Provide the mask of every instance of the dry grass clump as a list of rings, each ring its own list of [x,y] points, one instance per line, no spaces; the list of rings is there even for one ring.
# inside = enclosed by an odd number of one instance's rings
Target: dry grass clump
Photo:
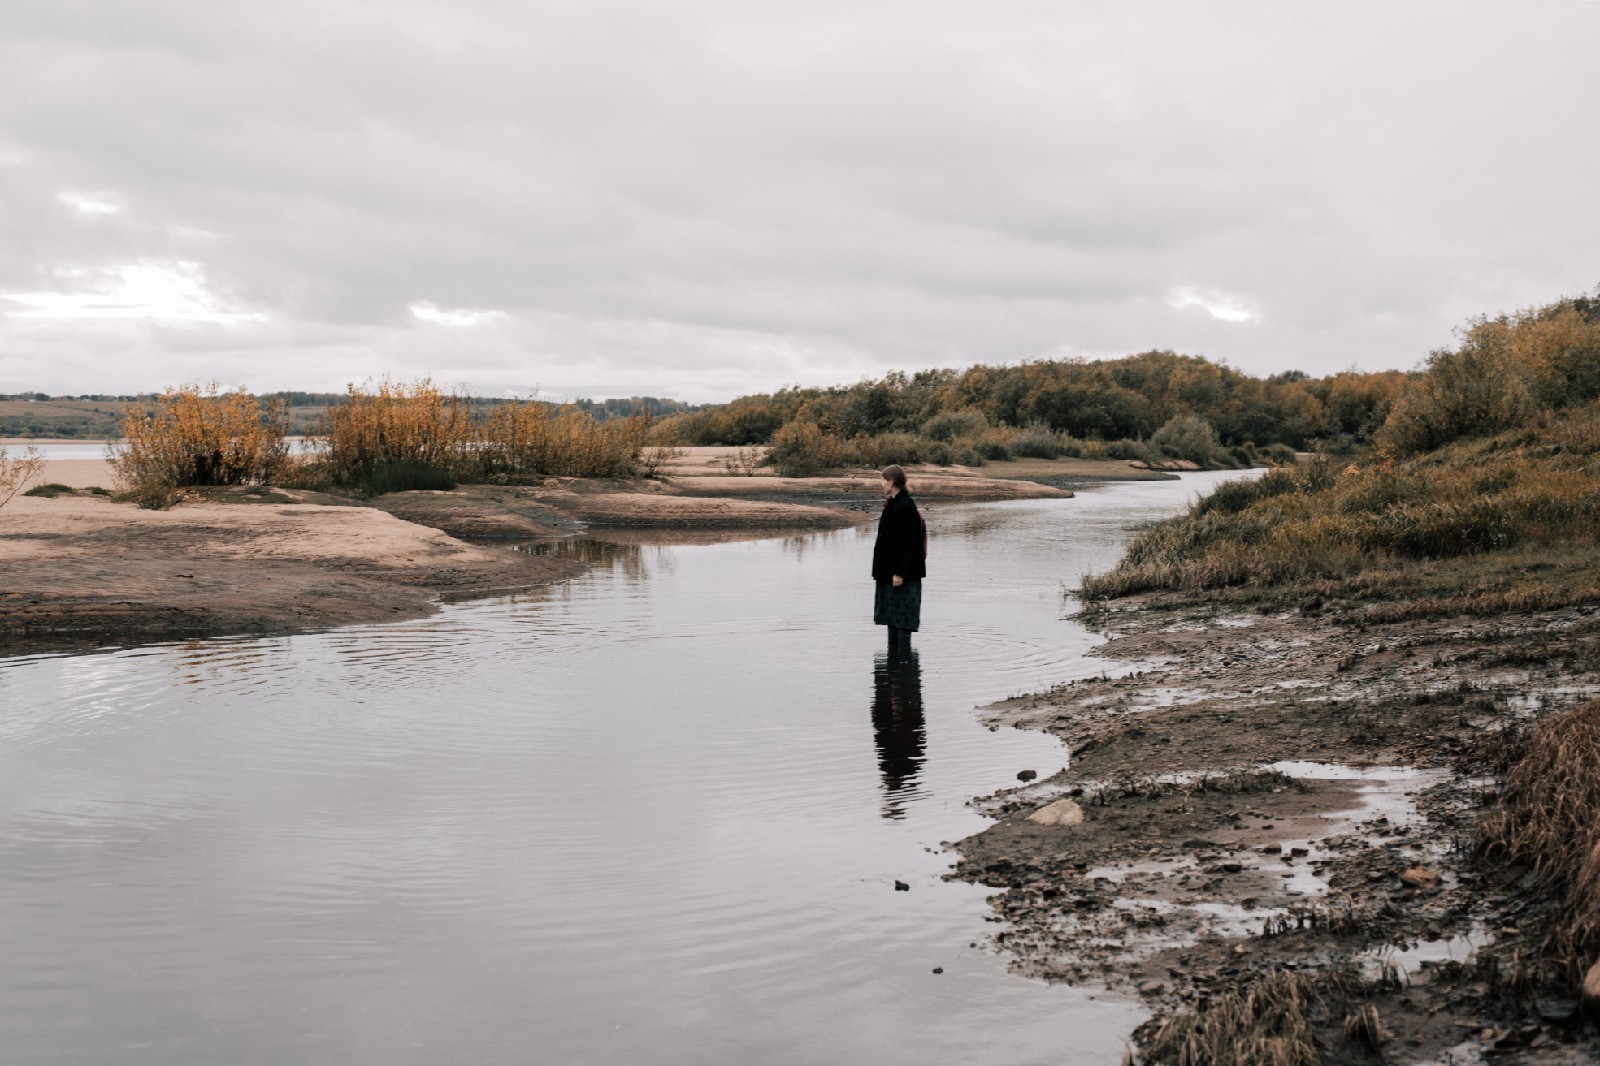
[[[478,480],[514,480],[530,476],[625,477],[636,472],[650,429],[649,415],[609,419],[598,423],[584,410],[570,405],[559,406],[536,401],[521,401],[495,405],[482,429],[482,442],[472,454]]]
[[[322,446],[319,456],[335,482],[358,485],[385,470],[409,466],[447,472],[459,467],[468,454],[473,436],[469,405],[465,396],[438,388],[432,381],[425,379],[412,383],[379,382],[373,387],[349,385],[347,401],[327,408],[322,427]]]
[[[1322,1059],[1316,1046],[1311,1018],[1317,996],[1315,984],[1308,975],[1279,970],[1241,990],[1218,997],[1204,1010],[1174,1015],[1161,1023],[1143,1043],[1142,1062],[1167,1066],[1320,1066]]]
[[[286,440],[287,412],[281,401],[262,401],[240,389],[222,393],[214,383],[204,388],[192,385],[166,389],[149,409],[131,405],[125,410],[122,441],[110,444],[107,455],[121,485],[142,506],[159,508],[170,505],[183,487],[251,484],[272,481],[285,470],[289,460]]]
[[[1547,719],[1535,727],[1522,759],[1507,776],[1500,809],[1480,828],[1479,849],[1484,858],[1503,860],[1527,866],[1560,902],[1546,929],[1540,954],[1557,968],[1559,978],[1575,989],[1600,951],[1600,770],[1600,699]]]
[[[1395,967],[1385,967],[1375,978],[1366,978],[1352,964],[1341,964],[1314,974],[1277,969],[1237,989],[1215,997],[1198,1009],[1147,1024],[1138,1034],[1142,1047],[1138,1062],[1163,1066],[1320,1066],[1325,1061],[1318,1037],[1335,1040],[1340,1037],[1367,1052],[1376,1051],[1388,1038],[1371,997],[1401,988],[1403,981]]]
[[[1364,572],[1404,569],[1415,561],[1449,559],[1502,551],[1521,545],[1593,544],[1600,525],[1600,408],[1592,405],[1573,412],[1543,416],[1532,425],[1485,440],[1459,443],[1407,462],[1390,459],[1341,466],[1325,461],[1298,468],[1278,468],[1256,480],[1226,483],[1184,515],[1152,527],[1136,537],[1124,559],[1110,573],[1086,579],[1082,591],[1091,598],[1110,598],[1148,590],[1195,591],[1233,586],[1263,586],[1353,577]]]
[[[545,476],[626,477],[637,472],[651,420],[645,415],[596,421],[590,413],[573,405],[560,406],[538,401],[513,401],[492,405],[484,417],[474,417],[471,399],[425,379],[410,383],[381,382],[370,386],[350,386],[346,403],[328,407],[323,424],[323,447],[314,461],[323,479],[336,484],[358,487],[369,494],[420,488],[450,488],[455,481],[507,483]]]

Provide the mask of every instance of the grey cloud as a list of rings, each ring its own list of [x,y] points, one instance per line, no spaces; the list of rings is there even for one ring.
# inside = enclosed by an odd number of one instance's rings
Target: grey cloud
[[[217,297],[266,320],[230,325],[0,319],[0,372],[15,388],[120,389],[215,377],[263,387],[332,387],[374,373],[458,375],[485,390],[644,391],[710,400],[783,383],[846,380],[892,368],[1177,347],[1257,371],[1411,365],[1466,315],[1525,304],[1596,284],[1600,224],[1586,205],[1597,153],[1580,120],[1594,102],[1588,59],[1600,35],[1600,4],[1417,4],[1377,6],[1078,4],[449,3],[218,5],[157,0],[147,3],[8,3],[0,20],[0,294],[72,284],[56,271],[143,262],[198,262]],[[1228,293],[1261,316],[1242,324],[1168,302],[1179,287]],[[419,321],[409,307],[503,310],[505,319],[461,328]],[[114,191],[125,210],[88,218],[59,201],[61,189]]]

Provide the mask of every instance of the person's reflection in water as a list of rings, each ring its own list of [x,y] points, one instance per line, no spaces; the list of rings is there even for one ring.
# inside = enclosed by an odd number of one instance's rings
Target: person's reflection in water
[[[925,732],[919,659],[917,651],[901,646],[877,655],[874,666],[874,692],[871,712],[883,785],[886,793],[882,816],[891,819],[902,818],[908,801],[914,794],[924,757]]]

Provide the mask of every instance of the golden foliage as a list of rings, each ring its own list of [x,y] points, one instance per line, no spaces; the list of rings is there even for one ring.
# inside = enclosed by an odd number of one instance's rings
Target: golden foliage
[[[596,421],[584,410],[572,405],[558,406],[536,401],[520,401],[496,405],[488,415],[477,454],[480,476],[490,479],[509,479],[548,475],[580,477],[625,477],[636,472],[650,427],[650,416],[642,415]]]
[[[264,403],[240,389],[222,393],[214,383],[204,388],[192,385],[166,389],[149,410],[130,404],[124,411],[123,440],[108,446],[108,457],[122,486],[148,506],[165,506],[179,487],[267,483],[282,473],[288,461],[285,406],[278,402]]]
[[[28,482],[36,478],[42,472],[44,460],[40,452],[35,447],[27,447],[18,457],[12,458],[4,446],[0,446],[0,506],[4,506]]]
[[[350,384],[346,403],[329,406],[324,415],[321,456],[339,481],[354,482],[365,478],[382,465],[419,464],[445,471],[457,468],[468,453],[473,437],[468,403],[461,394],[443,391],[427,378],[413,383],[396,383],[384,379],[371,388]]]
[[[442,390],[428,379],[410,383],[381,382],[370,386],[350,386],[347,402],[327,409],[320,458],[332,480],[346,485],[384,482],[383,471],[404,468],[431,470],[461,481],[509,482],[546,476],[625,477],[636,473],[650,424],[648,414],[597,421],[582,408],[530,400],[493,403],[483,417],[474,417],[472,400],[460,393]]]

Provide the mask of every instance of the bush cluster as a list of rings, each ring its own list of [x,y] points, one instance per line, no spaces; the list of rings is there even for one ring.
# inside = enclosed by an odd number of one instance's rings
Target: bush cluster
[[[469,398],[424,381],[351,386],[343,402],[327,406],[312,451],[304,457],[289,456],[282,403],[262,403],[245,392],[191,387],[167,390],[152,405],[128,407],[124,420],[124,439],[111,447],[111,460],[127,493],[144,506],[161,507],[176,501],[184,487],[274,482],[317,488],[340,488],[370,495],[406,490],[452,488],[457,481],[509,483],[552,475],[586,477],[629,476],[636,472],[651,420],[649,413],[598,419],[586,409],[531,401],[503,402],[479,410]]]
[[[160,508],[175,501],[179,487],[263,484],[282,477],[289,465],[285,408],[280,402],[263,402],[242,390],[223,392],[214,384],[206,387],[190,386],[169,389],[158,397],[153,410],[129,408],[122,423],[123,439],[109,447],[109,460],[123,489],[142,506]]]

